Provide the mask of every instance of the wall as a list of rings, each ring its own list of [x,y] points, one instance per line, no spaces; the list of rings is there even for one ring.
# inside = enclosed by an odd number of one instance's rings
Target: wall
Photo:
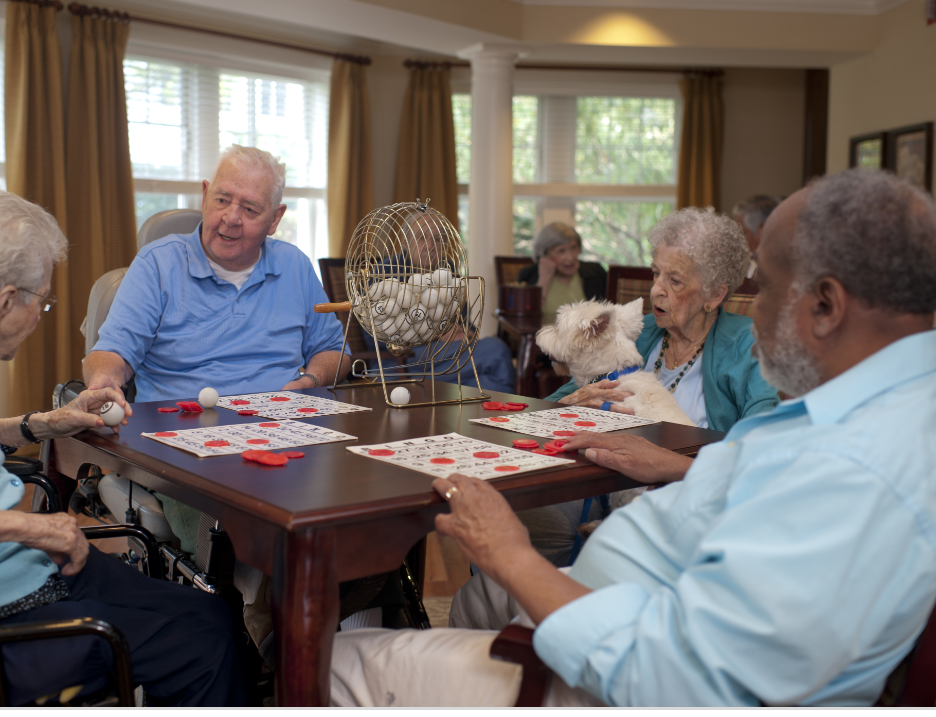
[[[403,65],[404,56],[372,56],[373,62],[368,71],[368,86],[371,102],[374,207],[381,207],[393,203],[393,198],[400,124],[404,97],[410,73]],[[413,59],[419,57],[419,53],[412,53]]]
[[[801,70],[728,68],[725,72],[723,91],[725,114],[724,144],[721,189],[721,210],[727,212],[738,202],[753,194],[770,194],[787,195],[801,187],[803,161],[805,72]]]
[[[911,0],[881,15],[882,38],[877,49],[865,57],[832,67],[830,75],[830,103],[828,169],[830,173],[848,168],[848,146],[850,137],[866,133],[897,128],[901,126],[936,120],[936,95],[933,80],[936,63],[936,24],[927,26],[924,17],[925,0]]]

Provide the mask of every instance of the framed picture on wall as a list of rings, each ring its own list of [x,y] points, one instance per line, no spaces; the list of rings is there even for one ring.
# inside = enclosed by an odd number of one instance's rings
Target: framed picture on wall
[[[881,169],[886,167],[887,151],[887,134],[883,132],[877,132],[850,138],[849,166],[871,169]]]
[[[933,155],[933,121],[892,130],[886,133],[887,137],[886,158],[885,166],[899,176],[925,191],[932,191]]]

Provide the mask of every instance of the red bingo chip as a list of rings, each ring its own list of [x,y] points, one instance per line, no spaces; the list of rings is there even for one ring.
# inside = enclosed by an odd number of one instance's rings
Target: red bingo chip
[[[597,424],[595,422],[589,421],[576,421],[573,425],[584,427],[589,427],[594,426]]]
[[[502,466],[497,466],[493,469],[498,472],[511,472],[519,470],[519,466],[507,465],[500,465]]]
[[[262,423],[258,424],[260,427],[269,428],[279,427],[281,423],[271,422],[265,422],[267,423]]]
[[[202,407],[197,402],[191,401],[180,401],[175,404],[184,412],[203,412]]]
[[[219,447],[228,446],[231,444],[227,441],[223,440],[211,440],[203,442],[206,447]]]
[[[554,439],[550,442],[553,446],[560,447],[564,446],[570,442],[564,439]]]
[[[528,404],[524,403],[504,403],[506,410],[513,411],[521,411],[528,408]]]
[[[560,417],[565,418],[577,418],[580,416],[577,414],[567,413],[565,414],[560,414]]]
[[[164,431],[162,432],[156,432],[154,435],[157,437],[174,437],[178,435],[176,432]]]
[[[161,407],[156,410],[161,413],[174,413],[179,411],[179,407]]]
[[[500,422],[498,423],[509,422],[510,420],[511,419],[505,417],[499,416],[497,417],[492,417],[490,420],[494,422]]]
[[[289,397],[279,396],[274,396],[269,399],[270,401],[277,402],[283,402],[288,401],[291,399]]]
[[[548,448],[544,447],[542,448],[537,448],[532,450],[532,453],[545,455],[552,456],[557,455],[558,451]]]
[[[308,407],[297,408],[297,412],[304,413],[313,413],[318,412],[318,408]]]
[[[257,439],[249,439],[244,442],[255,445],[268,444],[270,440],[259,438]]]
[[[258,415],[259,411],[250,409],[243,409],[238,411],[238,415],[249,416]]]
[[[524,449],[530,449],[539,447],[538,441],[531,439],[515,439],[511,442],[515,448]]]
[[[269,451],[259,450],[248,450],[241,454],[243,459],[266,465],[279,466],[287,464],[289,460],[285,455],[273,453]]]
[[[482,408],[486,410],[497,411],[506,410],[505,404],[498,402],[486,402],[482,404]]]
[[[229,405],[236,406],[245,405],[249,405],[250,401],[246,400],[232,400]]]
[[[500,454],[496,452],[484,451],[481,451],[473,453],[473,457],[480,459],[493,459],[499,457]]]
[[[370,456],[384,457],[394,455],[395,451],[388,449],[374,449],[367,451]]]
[[[562,452],[565,450],[563,447],[566,442],[564,441],[551,441],[543,444],[543,448],[551,450],[557,453]]]
[[[561,430],[559,431],[553,431],[553,435],[556,436],[575,436],[574,431],[569,431]]]
[[[446,465],[455,463],[455,460],[450,458],[444,457],[438,457],[430,459],[430,463]]]
[[[289,459],[299,459],[305,457],[305,453],[298,451],[282,451],[278,454],[284,456]]]

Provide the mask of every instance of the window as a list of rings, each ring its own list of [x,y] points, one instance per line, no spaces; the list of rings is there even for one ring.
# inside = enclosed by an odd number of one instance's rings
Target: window
[[[634,85],[621,97],[588,83],[582,90],[572,87],[559,94],[517,94],[513,99],[514,250],[518,254],[531,254],[533,239],[542,226],[558,220],[575,226],[583,238],[583,259],[610,264],[641,266],[650,264],[650,248],[646,238],[648,230],[675,207],[680,103],[676,82],[671,85]],[[459,213],[467,218],[467,183],[470,170],[470,94],[454,94],[458,172],[462,200]]]
[[[328,255],[326,210],[328,93],[328,72],[309,70],[309,79],[299,79],[130,54],[124,62],[130,140],[138,226],[155,212],[175,208],[201,208],[201,180],[209,178],[222,149],[234,143],[266,149],[286,163],[287,177],[283,201],[288,209],[274,237],[296,245],[312,259]]]

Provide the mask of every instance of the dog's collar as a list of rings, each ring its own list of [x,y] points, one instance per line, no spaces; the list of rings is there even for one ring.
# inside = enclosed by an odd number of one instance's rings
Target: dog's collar
[[[607,379],[612,381],[624,376],[632,373],[638,371],[638,366],[635,365],[627,368],[623,368],[594,378],[590,383],[596,383],[602,380]]]

